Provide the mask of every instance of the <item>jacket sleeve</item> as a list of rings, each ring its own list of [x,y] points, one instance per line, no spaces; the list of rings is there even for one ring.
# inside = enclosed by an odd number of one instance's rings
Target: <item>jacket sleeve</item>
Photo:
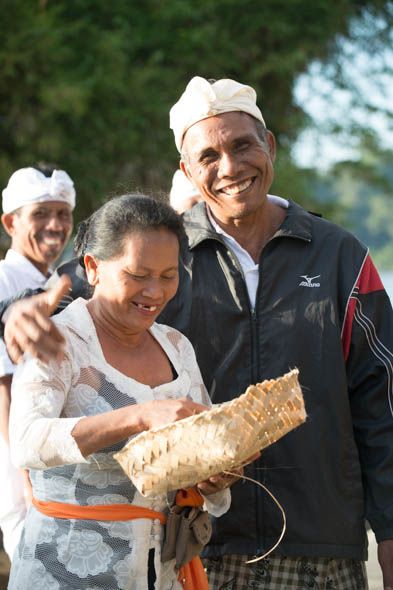
[[[376,536],[377,542],[393,538],[393,313],[389,298],[383,287],[381,280],[370,257],[366,254],[355,285],[348,301],[343,333],[343,343],[347,369],[348,386],[354,432],[360,459],[365,498],[366,516]]]

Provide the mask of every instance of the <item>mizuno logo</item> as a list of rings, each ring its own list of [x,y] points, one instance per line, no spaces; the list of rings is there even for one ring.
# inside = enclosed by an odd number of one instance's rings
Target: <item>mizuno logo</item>
[[[301,275],[301,277],[299,278],[305,279],[299,283],[299,286],[312,288],[316,288],[320,287],[320,283],[318,282],[314,282],[316,278],[317,279],[322,275],[318,275],[313,277],[309,277],[306,275]]]

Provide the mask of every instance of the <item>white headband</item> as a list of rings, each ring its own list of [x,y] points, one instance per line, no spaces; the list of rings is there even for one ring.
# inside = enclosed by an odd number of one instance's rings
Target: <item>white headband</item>
[[[174,174],[172,181],[172,186],[170,192],[170,203],[172,207],[177,211],[186,200],[199,195],[198,191],[188,179],[182,171],[183,170],[178,169]]]
[[[230,79],[222,79],[212,83],[201,77],[193,77],[179,100],[170,111],[170,127],[174,133],[176,145],[180,153],[184,134],[191,126],[201,120],[227,112],[240,111],[247,113],[257,119],[266,127],[262,114],[256,103],[256,93],[253,88]]]
[[[66,172],[62,170],[54,170],[51,177],[47,177],[42,173],[34,168],[30,167],[20,169],[13,173],[9,180],[7,187],[2,192],[2,207],[4,213],[10,213],[25,205],[48,201],[60,201],[68,204],[73,210],[75,206],[75,193],[74,184],[72,180]]]

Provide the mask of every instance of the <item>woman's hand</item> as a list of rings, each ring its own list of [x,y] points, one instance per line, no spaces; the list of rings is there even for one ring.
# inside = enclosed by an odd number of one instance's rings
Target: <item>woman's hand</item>
[[[145,403],[128,405],[128,406],[93,416],[82,417],[71,432],[83,456],[87,457],[92,453],[127,439],[131,436],[152,428],[158,427],[204,411],[209,408],[183,397],[178,399],[160,400],[153,400]]]
[[[197,487],[202,494],[206,496],[216,493],[222,490],[231,486],[241,478],[243,474],[243,467],[240,468],[231,470],[230,471],[231,474],[225,472],[217,475],[213,476],[206,480],[197,484]],[[260,457],[260,451],[252,456],[246,461],[245,465],[249,464]]]
[[[140,430],[149,430],[200,413],[210,408],[192,401],[187,398],[183,397],[178,399],[154,400],[139,405],[141,414],[140,419]]]
[[[197,484],[197,488],[202,494],[206,496],[217,493],[229,487],[239,480],[243,473],[243,468],[234,470],[232,473],[237,475],[229,475],[224,473],[217,475],[213,476],[206,480]]]

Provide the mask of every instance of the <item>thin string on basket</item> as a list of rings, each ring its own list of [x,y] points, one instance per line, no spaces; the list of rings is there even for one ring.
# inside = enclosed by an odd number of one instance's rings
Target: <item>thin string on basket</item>
[[[254,483],[259,486],[270,496],[277,506],[281,512],[283,520],[283,524],[281,533],[276,543],[265,553],[263,555],[247,561],[244,563],[251,564],[257,562],[265,558],[277,548],[281,541],[285,533],[286,529],[286,515],[284,510],[281,504],[273,494],[266,486],[252,478],[227,471],[223,471],[224,474],[237,477]]]

